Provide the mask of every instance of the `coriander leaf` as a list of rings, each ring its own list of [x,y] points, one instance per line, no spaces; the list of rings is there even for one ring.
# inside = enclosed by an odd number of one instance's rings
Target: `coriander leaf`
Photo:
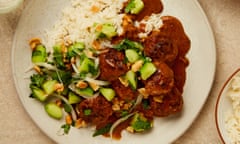
[[[70,113],[71,113],[71,107],[67,104],[66,103],[64,104],[63,105],[65,112]]]
[[[87,116],[91,115],[92,110],[90,109],[84,109],[84,115]]]
[[[96,130],[94,134],[93,133],[93,137],[104,134],[109,132],[112,125],[113,124],[107,124],[106,126],[100,129]]]
[[[125,39],[123,40],[118,44],[114,46],[115,49],[119,51],[129,49],[135,49],[137,51],[142,51],[143,49],[143,48],[142,44],[139,43],[135,41],[127,40],[129,39]]]
[[[60,127],[64,130],[64,134],[68,134],[71,127],[69,124],[65,124]]]
[[[130,1],[126,7],[125,9],[125,13],[129,13],[135,6],[134,0],[130,0]]]
[[[30,86],[35,86],[39,88],[41,87],[44,82],[47,78],[47,76],[38,74],[34,74],[29,78],[31,79],[31,83]]]

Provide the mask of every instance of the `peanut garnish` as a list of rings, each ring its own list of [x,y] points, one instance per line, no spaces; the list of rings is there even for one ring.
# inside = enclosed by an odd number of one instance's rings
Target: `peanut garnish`
[[[123,77],[119,77],[119,80],[121,83],[122,84],[126,87],[128,87],[129,83],[127,79]]]
[[[58,83],[54,85],[54,89],[58,92],[60,92],[64,91],[64,85],[62,83]]]
[[[148,99],[149,95],[146,91],[146,89],[144,88],[139,88],[138,91],[141,95],[143,95],[144,100],[145,99]]]
[[[34,50],[37,46],[37,45],[41,44],[41,40],[38,38],[32,38],[29,42],[29,44],[32,50]]]
[[[101,48],[100,43],[99,41],[95,40],[94,42],[93,40],[92,46],[95,50],[99,50]]]
[[[153,99],[155,102],[162,103],[163,101],[163,96],[154,96]]]
[[[131,69],[134,73],[135,72],[139,71],[141,67],[142,67],[144,62],[142,61],[144,60],[140,60],[136,61],[132,66]]]
[[[96,91],[101,87],[95,83],[91,82],[88,82],[89,86],[95,91]]]
[[[129,125],[126,129],[128,132],[133,133],[134,133],[134,128],[130,126]]]
[[[32,68],[36,71],[36,72],[41,74],[42,73],[40,67],[36,65]]]
[[[88,84],[87,83],[83,81],[79,81],[76,85],[76,87],[83,89],[88,87]]]
[[[94,5],[91,7],[91,11],[94,13],[96,13],[100,11],[100,8]]]
[[[75,123],[75,127],[78,128],[82,128],[87,126],[87,124],[84,120],[80,118],[81,119],[77,119]]]
[[[65,118],[65,120],[66,124],[67,124],[71,125],[73,121],[72,122],[72,118],[71,115],[67,115]]]

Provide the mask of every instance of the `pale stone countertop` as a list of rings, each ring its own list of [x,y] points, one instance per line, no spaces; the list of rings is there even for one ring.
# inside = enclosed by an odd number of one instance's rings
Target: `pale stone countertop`
[[[190,128],[186,132],[183,136],[178,139],[174,144],[220,144],[221,142],[216,129],[215,123],[214,112],[217,96],[224,82],[231,73],[240,67],[240,0],[199,0],[200,3],[209,19],[211,25],[215,35],[217,54],[217,61],[216,74],[212,89],[206,102],[201,112]],[[11,48],[15,29],[23,6],[18,9],[8,14],[0,15],[0,60],[1,64],[0,73],[0,144],[50,144],[54,143],[51,139],[46,136],[34,123],[30,118],[24,109],[19,99],[15,88],[11,71]],[[30,0],[25,0],[25,4]]]

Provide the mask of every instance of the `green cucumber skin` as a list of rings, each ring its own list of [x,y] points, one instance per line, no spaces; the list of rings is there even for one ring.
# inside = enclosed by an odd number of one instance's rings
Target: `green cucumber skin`
[[[36,87],[32,87],[34,88],[31,88],[34,98],[38,99],[39,101],[43,102],[47,99],[48,95],[41,89]]]
[[[34,51],[32,53],[32,62],[35,63],[42,62],[46,62],[47,58],[47,54],[46,49],[43,45],[38,45]]]
[[[44,82],[42,86],[44,91],[47,92],[45,93],[49,95],[52,94],[55,90],[55,84],[57,84],[57,81],[55,80],[48,80],[50,81],[46,81],[45,84]]]
[[[75,104],[81,102],[82,100],[80,97],[72,92],[69,92],[68,96],[68,100],[69,104]]]
[[[154,64],[150,62],[148,62],[144,64],[140,70],[140,74],[142,79],[145,80],[146,80],[153,74],[154,74],[157,69],[156,68]]]
[[[78,93],[81,97],[81,95],[89,96],[89,97],[93,96],[94,92],[90,87],[88,87],[84,89],[79,89],[78,87],[77,91],[77,95]]]
[[[44,106],[45,110],[49,116],[55,119],[56,119],[60,120],[63,116],[63,113],[61,108],[54,103],[50,102],[52,103],[48,103]]]
[[[130,70],[130,72],[129,70],[126,74],[126,78],[128,81],[131,87],[135,90],[137,89],[137,77],[135,72],[134,74],[134,72]]]
[[[133,63],[137,61],[140,57],[139,55],[135,50],[131,49],[127,49],[126,51],[125,49],[125,54],[129,62]]]
[[[140,13],[140,12],[144,7],[144,2],[143,4],[142,0],[134,0],[135,5],[135,9],[134,7],[131,11],[132,14],[136,14]]]
[[[114,90],[110,88],[102,88],[101,87],[100,92],[108,101],[110,101],[114,98],[116,94]]]

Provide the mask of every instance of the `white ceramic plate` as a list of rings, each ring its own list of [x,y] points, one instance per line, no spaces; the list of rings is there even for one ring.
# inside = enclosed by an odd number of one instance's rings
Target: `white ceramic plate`
[[[230,86],[231,81],[233,77],[240,74],[240,69],[237,69],[227,80],[224,84],[219,94],[216,105],[215,110],[215,117],[217,129],[221,139],[224,143],[229,144],[231,143],[230,139],[227,132],[225,125],[226,113],[233,111],[232,108],[231,100],[230,99],[227,95],[228,90]]]
[[[190,62],[190,64],[187,70],[187,80],[184,89],[184,109],[181,115],[167,118],[161,118],[155,119],[153,130],[149,133],[141,135],[137,134],[133,135],[124,132],[121,141],[112,141],[108,138],[105,138],[101,136],[93,138],[92,135],[93,131],[89,129],[71,129],[70,134],[65,136],[61,136],[57,135],[57,132],[63,123],[52,119],[46,114],[42,105],[37,101],[28,97],[30,93],[29,86],[29,79],[23,79],[26,75],[25,71],[31,63],[31,51],[28,45],[28,40],[34,37],[42,37],[45,29],[50,29],[59,16],[62,8],[68,5],[68,0],[60,0],[56,1],[50,0],[41,0],[37,1],[31,1],[23,12],[16,31],[12,53],[12,61],[13,75],[18,93],[23,105],[28,113],[41,130],[58,143],[73,144],[79,143],[88,144],[136,144],[145,144],[151,142],[151,144],[164,144],[173,142],[186,131],[198,115],[208,96],[214,78],[216,61],[216,53],[215,44],[212,32],[207,19],[199,4],[196,0],[163,0],[164,6],[165,7],[164,12],[165,15],[171,15],[177,17],[182,23],[188,36],[191,38],[191,49],[188,55]]]

